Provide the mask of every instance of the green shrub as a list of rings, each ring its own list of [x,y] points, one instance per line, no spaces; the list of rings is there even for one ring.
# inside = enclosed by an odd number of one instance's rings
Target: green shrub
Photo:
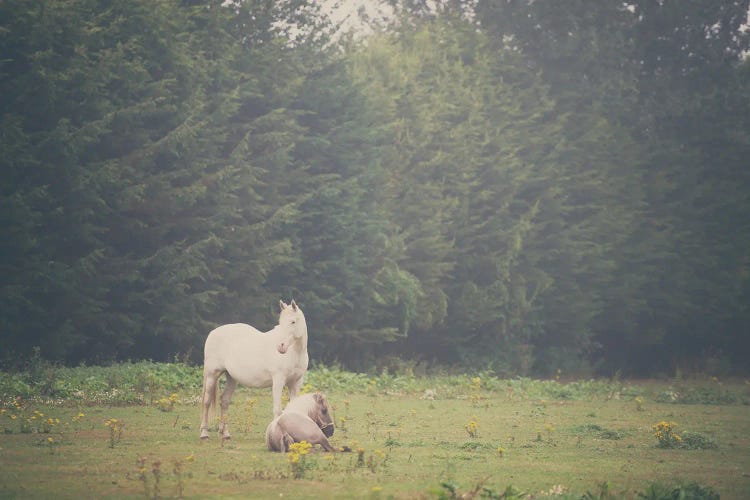
[[[693,432],[684,432],[682,435],[682,440],[680,448],[693,450],[698,449],[713,449],[717,448],[717,444],[709,438],[699,433]]]
[[[653,483],[643,492],[638,492],[638,498],[646,500],[720,500],[720,495],[711,488],[699,485],[694,483],[682,486],[669,486],[658,483]]]

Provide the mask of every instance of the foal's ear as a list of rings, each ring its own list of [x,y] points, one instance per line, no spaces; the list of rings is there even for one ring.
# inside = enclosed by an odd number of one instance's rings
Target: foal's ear
[[[283,310],[287,308],[285,307],[289,307],[281,300],[280,299],[279,306],[280,304],[280,309]]]
[[[298,309],[298,307],[293,298],[291,302],[292,309],[296,312]]]

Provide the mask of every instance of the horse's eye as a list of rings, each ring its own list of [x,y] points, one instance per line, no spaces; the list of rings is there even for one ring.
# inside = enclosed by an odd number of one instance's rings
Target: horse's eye
[[[324,408],[322,411],[322,413],[327,414],[328,412],[328,410]]]
[[[295,324],[296,322],[296,320],[292,320],[291,323],[291,324]]]

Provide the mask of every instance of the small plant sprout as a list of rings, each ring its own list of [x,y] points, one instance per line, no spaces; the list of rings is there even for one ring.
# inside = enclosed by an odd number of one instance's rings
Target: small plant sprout
[[[73,426],[75,430],[79,430],[80,426],[80,423],[85,416],[85,414],[81,412],[77,413],[79,414],[73,416],[71,420],[73,424]]]
[[[544,429],[547,434],[548,442],[552,442],[552,435],[555,429],[555,428],[552,424],[548,423],[546,423]]]
[[[478,428],[479,426],[476,417],[473,417],[464,427],[466,431],[469,435],[470,437],[474,438],[478,437]]]
[[[642,397],[638,396],[634,399],[634,400],[636,404],[636,410],[638,411],[642,411],[644,410],[643,405],[644,401]]]
[[[191,454],[185,457],[181,460],[177,459],[173,461],[173,475],[175,476],[177,483],[177,494],[178,498],[183,498],[184,494],[183,470],[184,464],[193,462],[195,458],[193,452]]]
[[[159,498],[160,489],[161,467],[161,461],[157,460],[152,463],[152,474],[154,478],[153,493],[153,498]]]
[[[367,465],[372,473],[377,473],[378,468],[384,468],[388,459],[388,455],[384,451],[380,449],[376,449],[367,459]]]
[[[248,433],[252,432],[254,421],[254,413],[255,405],[257,401],[254,397],[246,400],[245,405],[246,419],[245,432]]]
[[[496,452],[497,456],[501,457],[504,456],[505,451],[503,447],[499,446],[496,448]]]
[[[483,398],[481,392],[481,388],[482,382],[480,377],[473,377],[471,380],[471,389],[470,400],[473,406],[479,406]]]
[[[59,418],[54,418],[54,419],[50,417],[44,423],[44,431],[45,433],[49,433],[53,431],[56,427],[60,426],[60,422],[61,423]],[[62,432],[62,430],[59,431]]]
[[[150,498],[148,480],[146,473],[146,467],[145,465],[146,461],[146,457],[139,457],[136,461],[136,465],[138,469],[138,478],[143,485],[144,490],[144,494],[146,498]]]
[[[120,441],[124,424],[119,420],[115,418],[111,418],[106,421],[104,425],[109,428],[109,444],[110,448],[114,448],[116,443]]]

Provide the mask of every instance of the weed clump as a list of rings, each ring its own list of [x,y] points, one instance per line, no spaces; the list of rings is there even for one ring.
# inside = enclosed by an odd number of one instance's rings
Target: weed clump
[[[658,447],[663,448],[676,448],[692,450],[701,449],[712,449],[717,447],[716,443],[709,438],[699,433],[693,432],[685,432],[680,435],[675,432],[677,424],[673,422],[662,421],[653,425],[652,428],[658,441]]]

